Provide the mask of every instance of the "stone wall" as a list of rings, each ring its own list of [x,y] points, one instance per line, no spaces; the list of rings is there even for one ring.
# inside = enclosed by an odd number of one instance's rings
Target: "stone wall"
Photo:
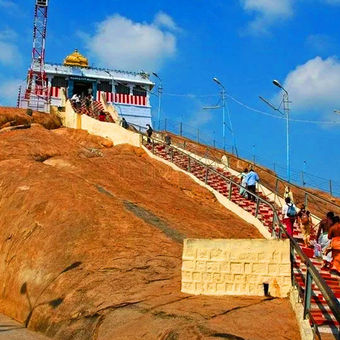
[[[86,115],[82,115],[75,113],[69,100],[68,102],[67,100],[65,112],[61,113],[62,122],[64,126],[70,128],[86,130],[91,134],[99,136],[110,139],[115,145],[124,144],[129,144],[138,147],[142,145],[141,137],[138,133],[122,128],[119,124],[113,123],[103,122],[90,117]]]
[[[248,240],[244,239],[222,240],[204,240],[188,239],[184,241],[182,272],[182,292],[195,295],[247,295],[264,296],[264,283],[269,284],[269,294],[274,297],[287,297],[289,291],[291,287],[290,265],[290,245],[288,240]]]
[[[111,139],[115,145],[122,144],[128,144],[132,145],[136,147],[140,147],[142,143],[141,142],[141,137],[139,134],[123,128],[117,124],[113,123],[103,122],[97,120],[86,115],[81,115],[81,129],[88,131],[91,134]]]

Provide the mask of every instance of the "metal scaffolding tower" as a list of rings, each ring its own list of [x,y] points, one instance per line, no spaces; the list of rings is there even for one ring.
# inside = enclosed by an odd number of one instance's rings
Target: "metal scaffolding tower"
[[[48,4],[48,0],[36,0],[34,21],[33,38],[32,60],[30,70],[28,74],[26,93],[25,98],[28,102],[28,107],[38,109],[46,106],[49,101],[49,95],[47,77],[44,69],[45,61],[46,31],[47,33]]]

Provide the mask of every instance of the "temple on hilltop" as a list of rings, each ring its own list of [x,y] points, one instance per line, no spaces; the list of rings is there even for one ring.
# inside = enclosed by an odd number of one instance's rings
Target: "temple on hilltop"
[[[151,117],[150,92],[155,84],[149,79],[149,75],[143,72],[134,72],[91,67],[87,58],[75,50],[72,54],[68,55],[64,60],[63,64],[49,63],[45,63],[44,68],[47,80],[50,103],[51,106],[64,107],[66,99],[70,99],[75,94],[82,96],[92,94],[94,100],[99,102],[103,99],[108,103],[113,105],[120,116],[125,118],[130,123],[142,126],[151,124]],[[20,107],[27,105],[23,97],[17,101]],[[42,94],[38,91],[34,94],[38,96]]]

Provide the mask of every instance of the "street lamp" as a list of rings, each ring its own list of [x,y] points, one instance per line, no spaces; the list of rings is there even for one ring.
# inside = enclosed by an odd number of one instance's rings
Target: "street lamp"
[[[153,72],[153,74],[157,79],[158,77],[159,82],[158,89],[158,118],[157,116],[158,124],[158,131],[160,130],[160,126],[161,108],[162,95],[163,91],[162,81],[161,79],[157,73]]]
[[[289,103],[290,105],[289,99],[289,95],[286,89],[281,85],[279,81],[275,80],[273,80],[273,84],[278,87],[283,91],[283,106],[284,112],[286,119],[286,144],[287,151],[286,149],[287,156],[286,154],[287,160],[287,179],[289,183],[290,181],[290,148],[289,127],[289,118],[290,112]]]
[[[222,102],[223,116],[223,148],[225,151],[225,147],[226,127],[226,90],[224,86],[219,80],[218,78],[214,77],[213,80],[216,83],[222,88],[221,95]],[[234,133],[232,125],[231,117],[229,111],[228,113],[228,117],[230,129],[231,135],[232,133],[233,145],[233,149],[235,149],[236,156],[237,154],[236,142]]]
[[[279,88],[283,91],[283,100],[282,98],[283,108],[284,112],[282,113],[279,108],[277,108],[269,102],[260,96],[261,101],[262,100],[273,109],[280,112],[282,114],[286,117],[286,155],[287,161],[286,159],[287,165],[287,181],[290,182],[290,148],[289,127],[289,120],[290,110],[289,106],[290,102],[289,99],[289,95],[286,89],[282,86],[278,80],[273,80],[273,84]]]

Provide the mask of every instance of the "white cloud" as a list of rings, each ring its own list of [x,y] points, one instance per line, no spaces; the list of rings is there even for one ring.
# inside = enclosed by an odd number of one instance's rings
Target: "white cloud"
[[[15,43],[17,36],[16,32],[10,29],[6,29],[2,31],[0,31],[0,64],[7,65],[16,65],[21,62],[21,55],[18,48]]]
[[[340,99],[339,95],[340,83],[340,61],[334,57],[330,57],[326,59],[322,59],[321,57],[316,57],[299,66],[294,70],[289,73],[284,82],[284,87],[288,90],[294,110],[306,111],[304,110],[321,111],[327,112],[335,108],[340,107]]]
[[[2,106],[15,106],[17,101],[19,86],[22,85],[22,80],[16,79],[9,79],[5,80],[0,80],[0,102]]]
[[[323,34],[312,34],[307,37],[306,41],[306,45],[310,47],[314,50],[319,53],[324,53],[329,51],[333,49],[336,45],[336,40],[331,37],[327,35]]]
[[[324,1],[328,4],[335,5],[339,5],[340,4],[340,0],[326,0]]]
[[[94,59],[104,66],[129,70],[139,70],[144,69],[148,71],[155,71],[161,67],[165,60],[175,55],[177,38],[173,31],[177,26],[171,17],[163,13],[158,13],[153,24],[132,22],[133,21],[118,14],[110,17],[103,21],[97,24],[95,35],[88,35],[80,33],[85,40],[86,45],[90,53]]]
[[[175,31],[179,29],[177,25],[174,21],[170,16],[163,12],[159,12],[155,17],[154,22],[156,26],[163,27],[167,28],[167,29]]]
[[[256,34],[267,34],[269,27],[273,26],[273,25],[288,19],[294,15],[293,6],[293,0],[240,0],[242,6],[245,11],[250,13],[254,13],[254,19],[249,23],[245,33]]]
[[[2,7],[6,9],[12,9],[17,7],[16,3],[12,1],[8,0],[0,0],[0,7]]]
[[[0,64],[9,65],[13,65],[17,63],[20,55],[19,51],[17,47],[11,43],[0,41],[0,52],[1,50],[0,57]]]
[[[9,28],[7,28],[1,31],[0,32],[0,40],[8,40],[12,41],[16,40],[18,35],[17,34],[16,32]]]

